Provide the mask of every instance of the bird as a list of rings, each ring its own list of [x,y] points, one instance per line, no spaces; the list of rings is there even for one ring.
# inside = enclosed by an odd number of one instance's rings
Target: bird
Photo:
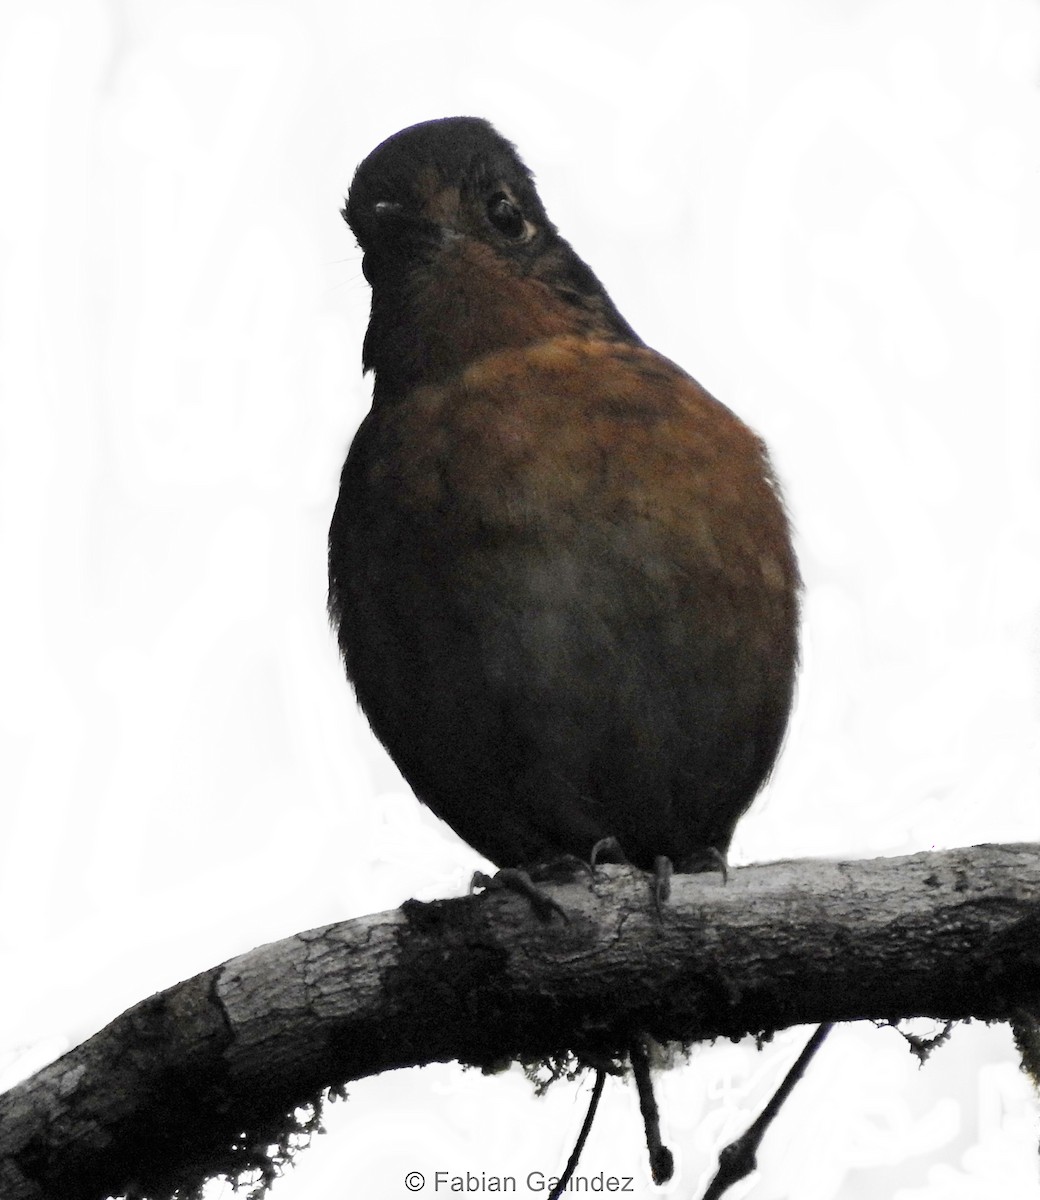
[[[342,214],[358,242],[372,301],[361,364],[373,376],[372,403],[348,449],[328,538],[329,612],[347,674],[368,721],[417,797],[495,867],[517,870],[571,857],[587,861],[607,843],[635,868],[701,871],[725,862],[735,827],[775,765],[788,722],[798,662],[800,579],[786,507],[765,446],[753,431],[683,369],[641,341],[593,272],[555,228],[514,145],[481,117],[448,117],[415,124],[386,139],[359,163]]]
[[[672,873],[725,867],[733,830],[775,765],[789,719],[798,662],[800,577],[781,489],[762,439],[680,367],[645,344],[550,219],[516,147],[480,117],[449,117],[415,124],[382,141],[357,167],[342,214],[357,240],[372,300],[361,365],[373,375],[372,403],[347,452],[328,538],[328,612],[360,707],[416,795],[547,917],[562,906],[542,897],[531,877],[555,864],[611,856],[654,874],[658,912]],[[626,1047],[639,1093],[654,1181],[671,1178],[674,1158],[661,1141],[644,1038],[636,1031]],[[585,1125],[553,1197],[572,1175],[603,1089],[604,1067],[600,1063]]]

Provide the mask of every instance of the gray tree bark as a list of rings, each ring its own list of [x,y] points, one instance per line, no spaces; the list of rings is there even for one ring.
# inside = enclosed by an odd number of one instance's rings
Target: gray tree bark
[[[791,861],[734,869],[725,884],[719,875],[676,876],[670,900],[657,912],[645,874],[610,866],[546,889],[568,916],[540,923],[522,898],[497,892],[399,909],[312,930],[242,955],[137,1004],[84,1044],[0,1097],[0,1195],[6,1200],[101,1200],[108,1196],[188,1196],[210,1176],[272,1166],[268,1150],[298,1127],[291,1114],[330,1087],[399,1067],[451,1060],[487,1067],[513,1059],[532,1061],[569,1051],[596,1061],[621,1051],[634,1031],[681,1043],[763,1033],[802,1023],[910,1017],[1008,1019],[1021,1010],[1040,1012],[1040,845],[989,845],[859,862]]]

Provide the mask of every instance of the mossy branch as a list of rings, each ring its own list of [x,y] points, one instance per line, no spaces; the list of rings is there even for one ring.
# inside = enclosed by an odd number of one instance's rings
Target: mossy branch
[[[623,1051],[636,1032],[687,1043],[816,1022],[908,1018],[1007,1020],[1040,1009],[1040,845],[989,845],[896,858],[849,862],[791,861],[734,869],[725,885],[718,874],[674,877],[671,898],[658,914],[646,875],[615,866],[546,889],[569,914],[541,924],[521,897],[494,893],[402,908],[309,931],[240,956],[137,1004],[91,1039],[0,1098],[0,1194],[7,1200],[98,1200],[111,1195],[190,1197],[208,1176],[271,1168],[272,1151],[300,1127],[294,1113],[328,1088],[396,1068],[452,1059],[487,1067],[515,1058],[529,1062],[569,1051],[595,1062]]]

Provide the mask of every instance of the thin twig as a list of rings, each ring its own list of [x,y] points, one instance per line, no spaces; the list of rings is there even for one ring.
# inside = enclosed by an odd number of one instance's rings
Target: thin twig
[[[593,1124],[605,1081],[605,1070],[598,1067],[591,1098],[584,1122],[563,1173],[547,1199],[558,1200],[566,1188],[576,1169],[587,1138]]]
[[[718,1169],[704,1196],[704,1200],[719,1200],[728,1188],[754,1171],[757,1164],[756,1155],[765,1133],[789,1094],[800,1079],[809,1063],[833,1027],[833,1023],[824,1023],[818,1027],[760,1115],[744,1133],[720,1152]]]
[[[644,1122],[652,1178],[656,1184],[662,1184],[671,1179],[674,1168],[673,1154],[661,1141],[658,1109],[653,1092],[648,1058],[645,1047],[640,1038],[632,1038],[629,1050],[630,1059],[638,1091],[640,1107]]]

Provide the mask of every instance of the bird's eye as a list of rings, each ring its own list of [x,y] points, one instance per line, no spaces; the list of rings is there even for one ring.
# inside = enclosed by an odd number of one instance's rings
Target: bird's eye
[[[519,239],[525,234],[527,227],[520,209],[505,193],[497,192],[489,198],[487,205],[487,212],[489,220],[502,234],[512,239]]]

